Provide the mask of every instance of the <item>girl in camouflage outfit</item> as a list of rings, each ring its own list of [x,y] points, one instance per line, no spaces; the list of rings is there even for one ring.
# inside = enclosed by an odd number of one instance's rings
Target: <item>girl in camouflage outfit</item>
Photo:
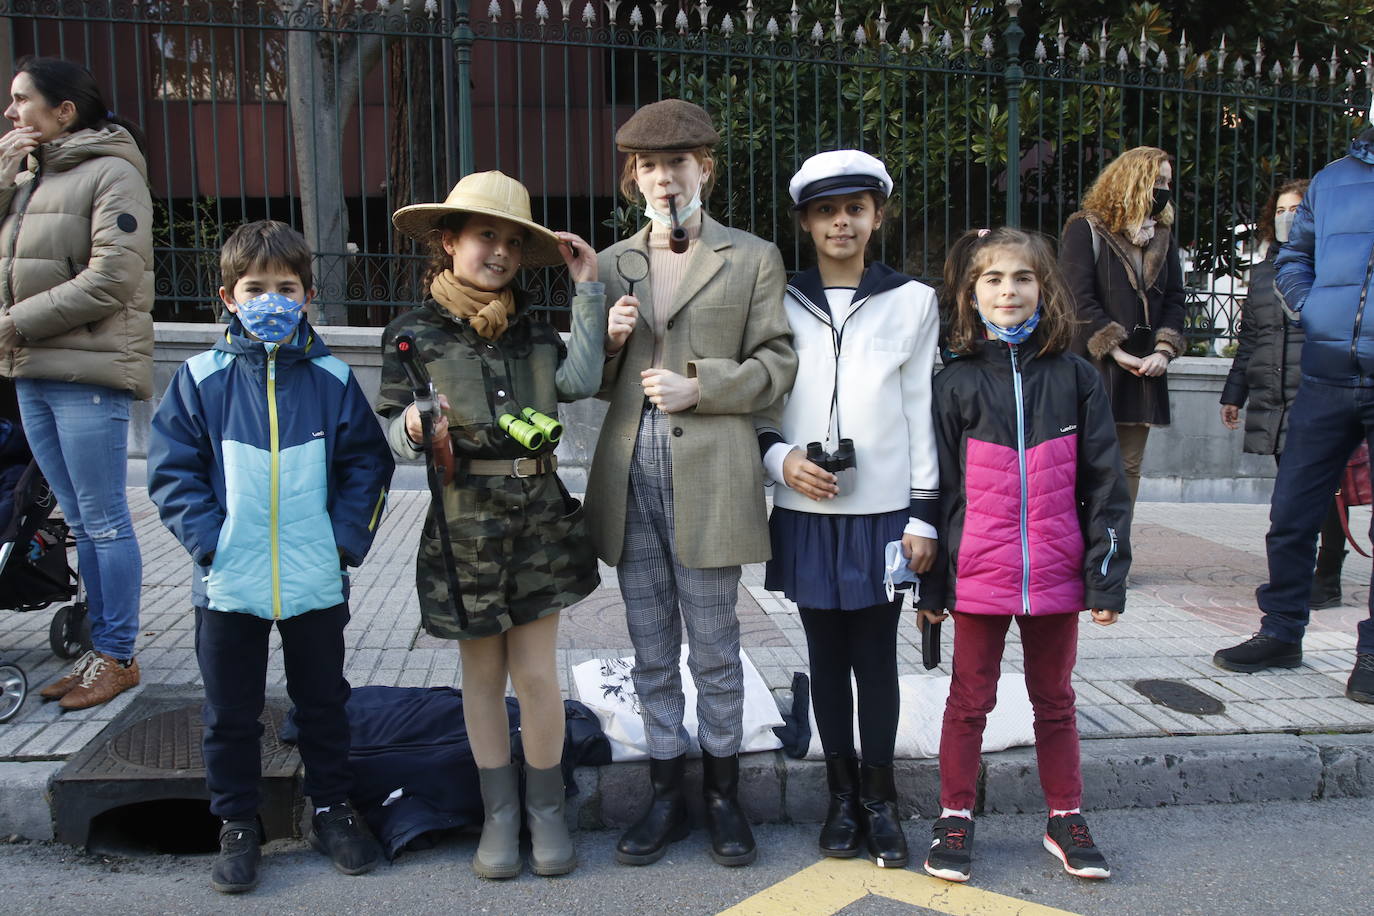
[[[530,408],[556,419],[558,404],[595,394],[601,377],[605,331],[604,295],[594,251],[578,235],[551,232],[530,220],[529,194],[520,183],[496,171],[464,177],[443,204],[421,204],[400,209],[392,219],[399,230],[432,246],[435,255],[428,280],[430,299],[394,320],[384,332],[382,380],[378,412],[388,419],[388,440],[399,457],[418,458],[422,433],[418,413],[393,343],[398,334],[409,331],[438,393],[444,416],[435,422],[435,441],[449,437],[458,463],[453,482],[443,488],[444,511],[468,621],[461,626],[450,599],[435,512],[427,516],[417,559],[417,588],[423,625],[432,636],[460,640],[465,722],[479,772],[486,819],[472,868],[483,878],[509,878],[519,873],[519,775],[511,760],[504,695],[508,675],[520,700],[532,869],[538,875],[569,873],[577,862],[563,817],[564,784],[560,767],[565,717],[554,663],[558,612],[589,594],[600,582],[580,506],[557,478],[553,443],[529,450],[500,427],[498,418]],[[556,329],[526,310],[521,293],[511,285],[518,268],[547,266],[565,262],[576,283],[570,340],[566,347]]]

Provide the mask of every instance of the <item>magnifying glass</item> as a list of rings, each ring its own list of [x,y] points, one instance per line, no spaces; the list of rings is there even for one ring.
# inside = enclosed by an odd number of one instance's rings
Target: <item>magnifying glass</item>
[[[649,273],[650,263],[647,255],[642,250],[631,248],[622,252],[617,256],[615,265],[618,274],[628,287],[628,294],[633,297],[635,284],[646,279]]]

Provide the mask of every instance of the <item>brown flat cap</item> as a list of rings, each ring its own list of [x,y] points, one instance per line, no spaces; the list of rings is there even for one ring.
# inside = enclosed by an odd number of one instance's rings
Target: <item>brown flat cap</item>
[[[713,147],[719,140],[719,134],[713,126],[709,116],[700,106],[680,99],[668,99],[640,107],[616,133],[617,149],[626,152],[649,152],[696,149],[702,147]]]

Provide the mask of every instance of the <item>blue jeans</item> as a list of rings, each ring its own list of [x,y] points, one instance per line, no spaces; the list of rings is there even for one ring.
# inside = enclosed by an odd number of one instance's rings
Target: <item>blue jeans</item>
[[[93,649],[120,660],[132,658],[139,625],[139,602],[142,572],[140,551],[135,537],[126,496],[128,430],[132,393],[98,385],[22,378],[14,380],[24,428],[31,449],[60,506],[76,542],[80,573],[86,590]]]
[[[1350,453],[1364,439],[1374,448],[1374,387],[1347,387],[1325,384],[1304,376],[1292,406],[1284,451],[1279,466],[1270,511],[1270,528],[1266,538],[1269,581],[1255,593],[1263,617],[1259,633],[1288,642],[1300,643],[1309,619],[1309,599],[1313,580],[1317,535],[1330,508],[1331,501]],[[1371,617],[1358,625],[1357,653],[1374,653],[1374,591],[1371,591]]]

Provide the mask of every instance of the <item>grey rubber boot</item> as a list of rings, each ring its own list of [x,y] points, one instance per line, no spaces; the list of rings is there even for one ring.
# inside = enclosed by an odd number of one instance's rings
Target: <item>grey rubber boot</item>
[[[531,841],[530,864],[534,874],[542,876],[562,875],[573,871],[577,863],[574,847],[568,830],[564,812],[566,793],[561,767],[557,766],[547,769],[537,769],[526,765],[525,807]]]
[[[499,879],[515,877],[521,870],[519,843],[521,824],[518,770],[514,764],[508,764],[502,768],[478,769],[484,809],[484,819],[480,841],[472,862],[473,872],[482,878]]]

